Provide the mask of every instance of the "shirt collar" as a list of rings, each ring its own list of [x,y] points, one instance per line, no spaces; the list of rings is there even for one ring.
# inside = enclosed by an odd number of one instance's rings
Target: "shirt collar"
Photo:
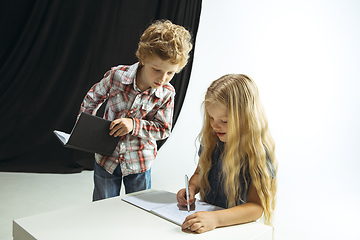
[[[121,79],[121,83],[126,84],[131,84],[135,82],[136,74],[138,68],[138,64],[140,63],[136,63],[132,65],[128,67],[129,68],[125,71],[124,72],[123,77]]]
[[[141,92],[141,91],[136,85],[136,74],[139,67],[139,62],[136,63],[130,66],[129,67],[128,72],[127,70],[124,74],[125,77],[121,80],[123,84],[133,84],[133,87],[136,91]],[[148,94],[150,95],[155,94],[156,97],[160,99],[163,94],[163,88],[161,87],[157,89],[151,88],[144,91],[144,92],[148,91],[149,92]]]

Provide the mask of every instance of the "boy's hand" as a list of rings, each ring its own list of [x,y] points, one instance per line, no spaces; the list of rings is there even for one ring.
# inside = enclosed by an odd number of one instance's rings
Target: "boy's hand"
[[[133,119],[129,118],[119,118],[121,119],[117,119],[111,122],[110,127],[110,135],[116,137],[125,135],[129,133],[133,130]]]

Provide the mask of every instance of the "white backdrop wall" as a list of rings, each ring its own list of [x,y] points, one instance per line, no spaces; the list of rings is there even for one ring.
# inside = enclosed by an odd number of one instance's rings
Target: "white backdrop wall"
[[[242,0],[204,0],[194,56],[194,64],[189,87],[182,111],[171,136],[160,151],[152,169],[153,181],[153,188],[169,190],[175,192],[184,186],[184,174],[192,175],[196,167],[196,153],[195,140],[201,128],[202,120],[200,106],[207,88],[212,81],[227,73],[243,73],[253,78],[258,86],[276,145],[276,153],[279,164],[278,181],[278,199],[275,220],[275,240],[310,239],[360,239],[360,235],[356,234],[356,230],[360,225],[359,217],[360,189],[360,106],[360,1],[340,0],[303,0],[299,1],[279,0],[248,1]]]

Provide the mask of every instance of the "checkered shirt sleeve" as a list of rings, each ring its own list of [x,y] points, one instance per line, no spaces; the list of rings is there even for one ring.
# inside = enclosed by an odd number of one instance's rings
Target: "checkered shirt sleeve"
[[[119,163],[124,176],[149,170],[157,154],[156,141],[167,138],[170,134],[172,123],[174,103],[175,89],[169,84],[166,85],[159,89],[151,89],[141,92],[134,83],[138,64],[128,66],[119,66],[117,70],[110,70],[105,74],[103,79],[92,87],[86,95],[80,108],[80,112],[86,112],[95,115],[99,107],[107,100],[104,114],[104,118],[112,121],[119,118],[132,118],[134,123],[134,127],[132,132],[119,138],[119,142],[115,150],[111,156],[104,156],[99,154],[95,154],[95,160],[109,172],[112,173]]]

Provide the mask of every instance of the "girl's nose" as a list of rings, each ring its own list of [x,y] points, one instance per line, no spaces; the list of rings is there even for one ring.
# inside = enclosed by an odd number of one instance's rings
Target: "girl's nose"
[[[213,122],[212,124],[211,122],[211,126],[215,131],[219,129],[219,125]]]

